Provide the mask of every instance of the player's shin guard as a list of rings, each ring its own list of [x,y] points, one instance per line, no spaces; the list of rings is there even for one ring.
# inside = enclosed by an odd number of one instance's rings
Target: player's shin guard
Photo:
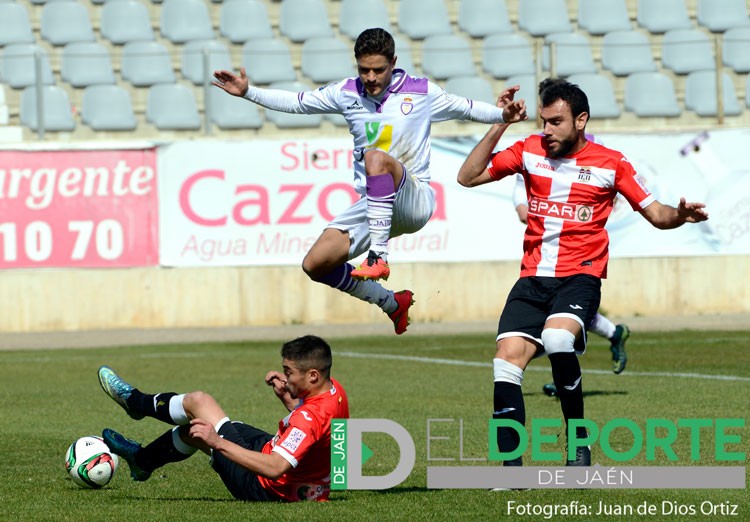
[[[516,366],[500,358],[495,358],[493,362],[495,380],[494,385],[494,406],[493,419],[510,419],[525,425],[525,406],[521,389],[521,384],[523,377],[523,370]],[[507,453],[517,449],[520,441],[518,431],[508,427],[498,427],[497,432],[497,444],[500,452]],[[522,466],[522,460],[520,456],[514,459],[504,461],[503,466]]]
[[[554,353],[549,355],[549,359],[551,364],[553,379],[557,388],[557,394],[560,400],[561,407],[564,418],[567,424],[570,419],[584,419],[584,405],[582,387],[582,377],[578,357],[573,353]],[[585,428],[579,428],[580,433],[576,433],[578,437],[586,437]]]
[[[349,294],[359,299],[376,305],[388,313],[392,313],[396,308],[396,303],[391,292],[375,281],[369,280],[358,280],[351,277],[351,271],[355,269],[351,264],[347,263],[338,266],[328,274],[314,280]]]
[[[135,456],[136,464],[144,471],[150,472],[169,463],[178,462],[187,459],[197,451],[197,449],[184,443],[180,437],[179,433],[182,427],[176,427],[163,434],[139,451]]]
[[[380,255],[383,261],[387,261],[388,243],[390,232],[396,192],[394,180],[390,173],[386,173],[378,175],[367,175],[366,181],[367,215],[371,242],[370,249]]]

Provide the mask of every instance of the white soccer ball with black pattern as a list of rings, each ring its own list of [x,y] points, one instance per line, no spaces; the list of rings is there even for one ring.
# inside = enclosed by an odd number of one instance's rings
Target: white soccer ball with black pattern
[[[117,455],[113,454],[100,436],[86,436],[78,439],[71,444],[66,453],[65,462],[66,470],[73,481],[81,487],[97,489],[107,485],[113,477],[119,462]]]

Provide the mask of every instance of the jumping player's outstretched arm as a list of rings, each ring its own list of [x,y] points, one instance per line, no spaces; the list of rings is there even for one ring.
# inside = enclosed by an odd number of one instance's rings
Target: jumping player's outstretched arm
[[[696,202],[688,202],[684,197],[680,199],[678,207],[674,207],[655,201],[639,212],[655,227],[661,229],[670,229],[679,227],[686,223],[696,223],[704,221],[708,219],[708,214],[705,209],[705,204]]]

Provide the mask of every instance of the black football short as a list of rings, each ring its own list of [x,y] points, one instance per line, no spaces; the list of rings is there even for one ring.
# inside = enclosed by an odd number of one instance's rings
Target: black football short
[[[284,500],[273,493],[264,489],[258,480],[258,476],[247,469],[235,463],[217,452],[212,455],[212,467],[219,475],[230,493],[238,500],[251,501],[277,501]],[[264,431],[240,422],[225,422],[221,427],[218,432],[222,437],[245,448],[260,452],[265,444],[272,439],[272,435]]]
[[[595,316],[599,307],[601,296],[601,280],[594,276],[585,274],[563,277],[523,277],[516,282],[509,294],[498,324],[498,339],[516,333],[532,338],[541,344],[541,334],[547,319],[553,316],[567,316],[576,320],[581,324],[583,334],[575,341],[575,349],[578,354],[585,352],[586,342],[586,329]]]

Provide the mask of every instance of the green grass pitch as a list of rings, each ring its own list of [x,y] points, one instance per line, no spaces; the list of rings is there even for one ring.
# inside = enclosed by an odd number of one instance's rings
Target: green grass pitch
[[[1,411],[0,520],[17,521],[111,520],[116,521],[296,520],[545,520],[544,516],[513,516],[508,514],[508,500],[542,506],[568,504],[574,499],[587,504],[629,505],[673,503],[680,505],[738,505],[738,515],[729,520],[750,520],[750,504],[746,490],[679,489],[490,491],[486,490],[427,490],[427,465],[485,465],[475,460],[487,456],[487,420],[492,410],[493,335],[407,336],[330,339],[334,352],[333,375],[346,386],[353,418],[388,418],[406,427],[416,444],[416,464],[407,481],[390,490],[333,492],[329,503],[317,504],[253,504],[233,501],[203,455],[158,470],[146,484],[131,481],[124,461],[110,484],[102,490],[81,490],[67,478],[63,465],[65,450],[74,439],[110,427],[141,441],[150,441],[167,427],[154,419],[132,420],[100,390],[95,371],[104,363],[112,366],[125,378],[146,392],[203,390],[214,395],[233,419],[246,421],[273,433],[285,411],[262,380],[267,370],[280,368],[280,342],[253,342],[0,352]],[[587,417],[601,424],[622,416],[640,423],[649,418],[747,418],[750,392],[750,332],[634,332],[628,343],[629,363],[623,375],[612,375],[608,344],[594,335],[582,360]],[[546,358],[531,363],[523,381],[528,417],[560,417],[559,401],[541,394],[541,385],[552,380]],[[365,441],[376,454],[364,467],[367,474],[388,474],[398,460],[397,450],[385,435],[365,434]],[[677,465],[727,465],[714,460],[712,434],[704,434],[700,461],[691,463],[689,443],[680,438],[673,446],[681,460]],[[695,515],[609,516],[615,520],[716,520],[699,512]],[[433,424],[431,443],[431,458],[456,459],[428,462],[426,449],[427,419],[453,419]],[[750,429],[736,429],[742,440],[732,451],[750,452]],[[627,465],[676,465],[663,459],[648,463],[642,454]],[[608,466],[617,465],[593,447],[593,462]],[[612,443],[628,448],[628,436],[621,433]],[[590,515],[559,518],[591,521],[606,518]]]

